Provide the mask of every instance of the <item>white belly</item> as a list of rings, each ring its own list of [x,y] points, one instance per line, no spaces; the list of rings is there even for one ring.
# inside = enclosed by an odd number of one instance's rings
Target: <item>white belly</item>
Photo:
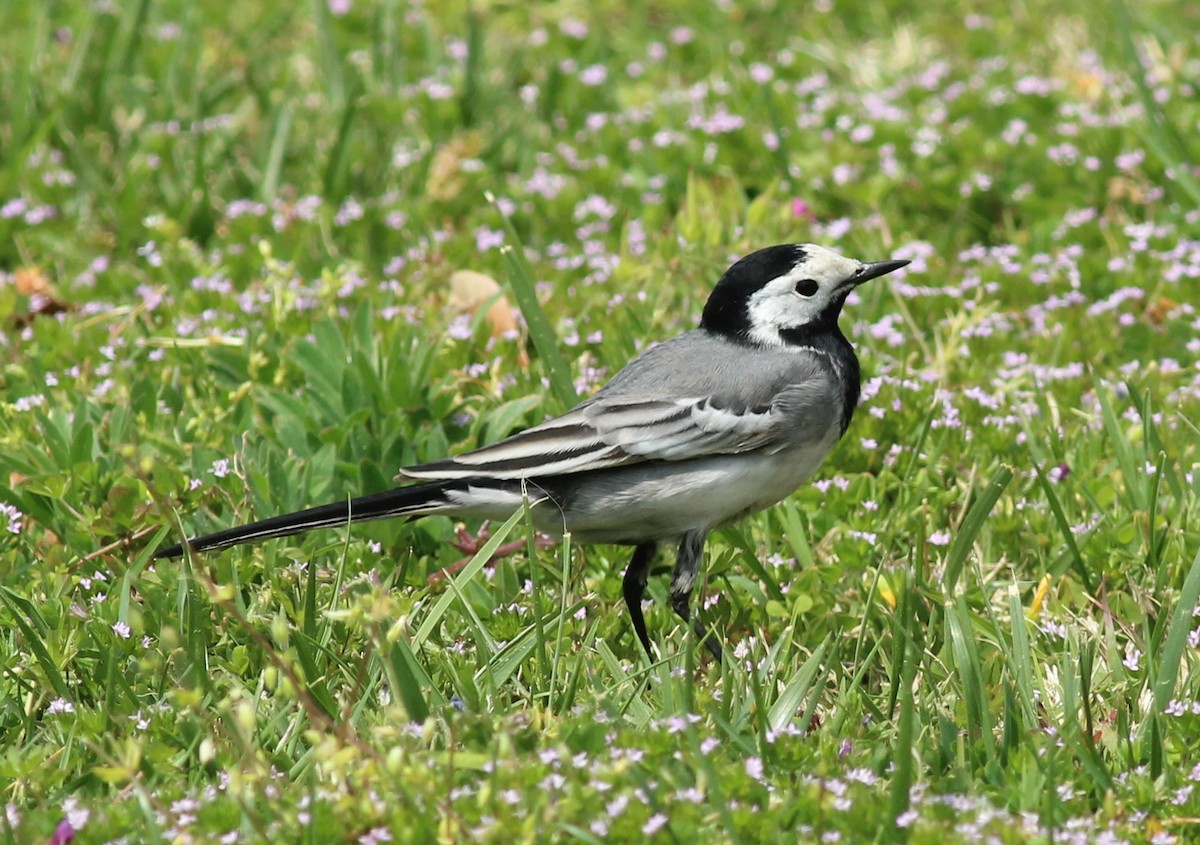
[[[661,463],[612,471],[586,479],[578,495],[568,500],[565,511],[559,511],[549,502],[535,510],[535,520],[541,529],[555,533],[568,529],[579,542],[635,543],[677,537],[690,531],[703,530],[741,518],[783,500],[812,476],[836,440],[827,443],[770,455],[758,453],[668,464]]]

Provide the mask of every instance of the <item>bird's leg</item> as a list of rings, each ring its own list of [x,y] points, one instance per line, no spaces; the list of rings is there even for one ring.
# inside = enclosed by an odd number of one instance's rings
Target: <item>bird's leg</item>
[[[654,657],[647,631],[641,604],[650,568],[656,556],[657,544],[652,541],[636,546],[623,578],[623,595],[636,633],[649,658],[653,661]]]
[[[686,622],[691,621],[690,599],[699,570],[707,531],[695,531],[684,535],[680,543],[669,589],[671,604],[676,613]],[[696,634],[708,649],[716,661],[720,664],[722,657],[722,649],[715,636],[711,635],[700,620],[696,619],[693,624]]]

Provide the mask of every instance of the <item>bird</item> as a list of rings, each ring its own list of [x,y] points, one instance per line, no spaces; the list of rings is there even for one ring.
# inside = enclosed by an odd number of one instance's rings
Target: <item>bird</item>
[[[810,478],[848,428],[860,395],[861,370],[854,348],[838,327],[838,319],[848,295],[861,284],[907,266],[908,260],[858,261],[816,243],[770,245],[739,258],[722,274],[705,303],[698,327],[646,348],[595,393],[561,415],[473,451],[401,469],[395,488],[190,538],[156,552],[155,558],[172,558],[311,530],[391,517],[412,519],[438,514],[460,519],[505,519],[529,502],[535,529],[560,536],[569,531],[573,541],[634,547],[622,581],[623,598],[636,636],[650,659],[655,659],[641,606],[648,577],[662,543],[677,544],[668,593],[672,608],[720,664],[724,649],[689,607],[709,532],[781,502]]]

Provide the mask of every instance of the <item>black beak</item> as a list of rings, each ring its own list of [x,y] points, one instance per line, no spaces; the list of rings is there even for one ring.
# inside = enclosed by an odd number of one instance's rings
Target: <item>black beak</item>
[[[886,261],[864,263],[850,281],[855,286],[880,276],[886,275],[911,263],[909,260],[892,260]]]

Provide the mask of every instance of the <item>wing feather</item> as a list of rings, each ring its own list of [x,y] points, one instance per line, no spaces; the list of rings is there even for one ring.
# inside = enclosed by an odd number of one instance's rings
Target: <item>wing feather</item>
[[[403,477],[427,479],[456,479],[483,475],[500,479],[531,478],[595,470],[651,461],[677,461],[759,450],[778,451],[804,434],[795,430],[798,420],[788,406],[777,402],[765,408],[720,408],[707,398],[685,398],[666,400],[623,402],[612,398],[590,402],[557,419],[464,455],[402,470]]]
[[[832,367],[817,354],[798,350],[781,353],[756,353],[752,360],[740,349],[693,332],[653,348],[611,380],[599,393],[565,414],[498,442],[459,456],[402,470],[400,477],[447,480],[481,476],[503,479],[534,478],[604,469],[654,461],[679,461],[761,450],[771,455],[797,443],[827,439],[838,427],[842,412],[839,389]],[[707,394],[711,384],[722,385],[722,390]],[[665,384],[660,373],[670,373]]]

